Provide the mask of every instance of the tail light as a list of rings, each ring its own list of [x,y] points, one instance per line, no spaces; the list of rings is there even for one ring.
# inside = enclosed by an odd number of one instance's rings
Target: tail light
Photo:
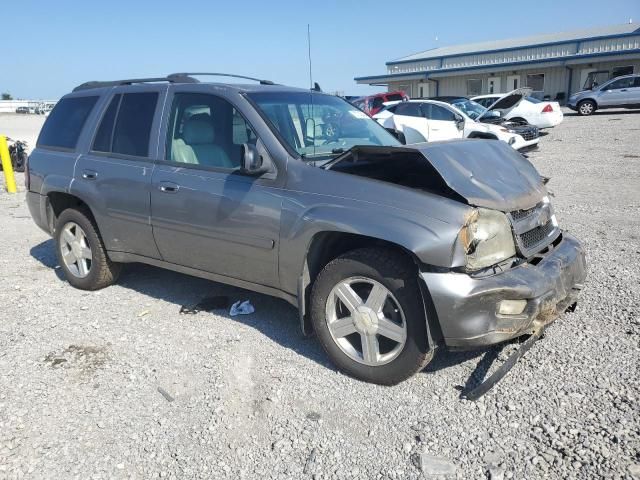
[[[553,112],[553,108],[551,104],[548,104],[543,108],[542,113],[549,113]]]

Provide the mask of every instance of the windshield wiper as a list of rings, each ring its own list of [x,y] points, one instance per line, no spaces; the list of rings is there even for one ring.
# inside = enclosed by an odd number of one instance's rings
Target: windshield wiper
[[[314,160],[325,157],[328,158],[332,158],[336,155],[341,154],[345,152],[345,148],[336,148],[329,151],[320,152],[312,153],[303,153],[300,155],[303,160]]]

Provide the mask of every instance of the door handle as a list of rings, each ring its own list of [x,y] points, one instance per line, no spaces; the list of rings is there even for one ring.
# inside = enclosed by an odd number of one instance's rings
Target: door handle
[[[82,173],[82,178],[89,180],[94,180],[97,178],[98,174],[97,172],[90,170],[84,170]]]
[[[179,185],[176,184],[171,182],[161,182],[158,189],[164,193],[176,193],[179,189]]]
[[[628,91],[626,90],[628,89],[622,89],[619,91],[624,92]]]

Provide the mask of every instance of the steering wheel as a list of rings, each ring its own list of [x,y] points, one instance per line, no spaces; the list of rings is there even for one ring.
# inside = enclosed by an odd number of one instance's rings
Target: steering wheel
[[[337,143],[339,141],[340,133],[340,129],[338,124],[334,122],[328,122],[323,125],[323,133],[326,139],[322,144],[325,145],[333,143]]]

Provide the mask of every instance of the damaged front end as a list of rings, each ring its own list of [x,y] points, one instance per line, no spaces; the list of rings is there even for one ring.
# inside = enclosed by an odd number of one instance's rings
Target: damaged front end
[[[469,205],[469,209],[452,250],[451,266],[448,270],[424,268],[420,274],[433,300],[445,346],[461,348],[474,348],[487,346],[539,331],[575,302],[586,276],[585,252],[579,241],[560,230],[546,190],[545,181],[529,161],[502,142],[463,141],[417,144],[413,148],[357,147],[330,164],[327,168],[376,179],[445,196]]]
[[[502,141],[464,141],[418,144],[413,148],[357,147],[326,167],[432,193],[466,203],[469,207],[452,249],[450,269],[422,267],[419,275],[435,307],[439,328],[440,343],[450,348],[467,349],[483,348],[527,335],[528,339],[496,372],[476,387],[463,392],[463,397],[472,400],[479,398],[501,379],[542,334],[545,328],[567,309],[574,306],[586,277],[586,262],[584,249],[577,239],[560,230],[545,185],[549,179],[541,177],[533,165]]]

